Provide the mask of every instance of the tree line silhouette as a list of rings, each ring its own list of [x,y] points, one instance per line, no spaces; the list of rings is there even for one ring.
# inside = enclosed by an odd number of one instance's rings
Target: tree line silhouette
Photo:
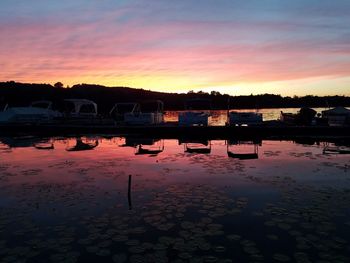
[[[308,107],[321,107],[350,106],[350,97],[346,96],[326,96],[322,97],[309,95],[301,97],[296,96],[292,97],[283,97],[279,95],[269,94],[242,96],[232,96],[215,91],[208,93],[201,91],[197,92],[191,91],[185,94],[179,93],[172,93],[158,92],[141,89],[137,89],[125,87],[108,87],[100,85],[86,84],[80,84],[67,88],[59,81],[54,85],[44,84],[19,83],[12,81],[7,82],[0,82],[0,104],[6,103],[10,106],[28,106],[32,101],[41,100],[49,100],[57,103],[65,99],[71,98],[92,100],[98,104],[99,112],[106,115],[116,102],[140,102],[150,100],[161,100],[164,102],[165,110],[183,110],[186,100],[196,98],[211,99],[212,109],[227,109],[229,100],[231,109],[266,108]]]

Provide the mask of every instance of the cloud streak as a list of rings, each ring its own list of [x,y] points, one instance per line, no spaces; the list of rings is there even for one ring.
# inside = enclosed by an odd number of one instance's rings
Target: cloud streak
[[[350,23],[346,10],[348,1],[336,1],[331,5],[326,1],[319,1],[317,7],[296,0],[284,7],[279,1],[268,1],[269,5],[263,7],[259,1],[252,1],[249,5],[243,1],[220,1],[214,6],[211,1],[204,1],[200,6],[194,1],[150,1],[140,1],[125,2],[105,1],[103,5],[96,1],[87,1],[86,6],[79,1],[69,4],[69,2],[35,1],[30,5],[21,0],[16,10],[13,1],[0,2],[0,33],[5,41],[0,41],[0,81],[11,80],[37,82],[53,82],[61,80],[70,85],[79,82],[92,82],[109,85],[133,86],[165,91],[185,91],[195,88],[219,87],[223,83],[226,87],[244,83],[268,83],[281,81],[288,87],[288,81],[318,78],[332,80],[338,89],[334,92],[344,94],[349,84],[342,79],[350,77],[350,29],[344,25]],[[323,84],[318,80],[319,93],[323,93],[330,82]],[[300,15],[308,11],[308,16]],[[9,16],[11,10],[16,12]],[[267,91],[262,88],[260,93]],[[318,92],[313,88],[312,92]]]

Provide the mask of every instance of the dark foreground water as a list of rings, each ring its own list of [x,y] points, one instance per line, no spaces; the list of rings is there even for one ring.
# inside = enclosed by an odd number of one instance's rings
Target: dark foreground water
[[[155,141],[153,146],[148,146],[153,141],[128,138],[56,138],[44,139],[24,137],[20,138],[0,138],[0,262],[7,262],[289,262],[350,262],[350,154],[322,153],[325,146],[335,146],[322,143],[306,145],[285,141],[240,142],[210,141],[205,144],[183,143],[176,140]],[[130,147],[142,143],[143,146]]]

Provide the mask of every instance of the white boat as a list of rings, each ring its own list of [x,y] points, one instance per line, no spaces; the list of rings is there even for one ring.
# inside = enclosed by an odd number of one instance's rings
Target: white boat
[[[98,112],[97,109],[97,104],[94,102],[90,100],[84,99],[66,99],[63,101],[64,105],[65,117],[70,118],[93,118],[97,117]]]
[[[52,102],[48,101],[35,101],[30,106],[26,107],[7,107],[4,111],[0,112],[0,124],[16,124],[20,123],[23,124],[46,123],[51,121],[56,118],[62,117],[62,113],[58,111],[52,109]]]
[[[129,125],[149,125],[160,124],[164,122],[164,116],[163,111],[164,105],[162,101],[158,100],[154,101],[151,101],[142,103],[140,106],[140,111],[136,112],[128,112],[124,114],[124,122]]]
[[[342,107],[338,107],[328,110],[322,111],[322,117],[328,119],[328,124],[331,126],[339,126],[350,125],[350,110],[346,108]]]
[[[193,100],[188,100],[185,105],[185,110],[184,112],[180,112],[178,118],[178,122],[179,126],[207,126],[210,124],[211,120],[211,115],[210,110],[205,110],[211,108],[210,101],[211,100],[201,99],[191,99]]]
[[[236,125],[250,125],[261,124],[263,121],[263,116],[261,113],[251,112],[242,112],[232,111],[228,113],[228,124],[233,126]]]

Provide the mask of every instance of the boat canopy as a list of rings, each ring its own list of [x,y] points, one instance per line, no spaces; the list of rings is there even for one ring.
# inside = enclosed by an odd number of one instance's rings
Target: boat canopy
[[[338,107],[328,110],[322,112],[322,116],[328,119],[328,124],[331,126],[338,126],[349,125],[350,123],[350,110],[346,108],[342,107]]]
[[[123,120],[125,124],[132,125],[148,125],[159,124],[164,122],[164,116],[163,111],[164,105],[162,101],[158,100],[153,100],[151,101],[147,101],[140,103],[140,107],[136,110],[138,111],[128,112],[124,113]]]
[[[211,101],[210,99],[196,98],[192,98],[194,99],[190,99],[185,102],[185,110],[210,110],[211,108]]]
[[[323,111],[322,110],[322,114],[325,116],[336,115],[346,115],[344,116],[350,115],[350,110],[344,107],[337,107],[335,108]]]
[[[30,104],[30,108],[31,107],[46,109],[51,109],[52,107],[52,102],[47,100],[42,100],[38,101],[35,101]]]
[[[158,100],[153,100],[151,101],[145,101],[141,103],[140,104],[140,108],[142,113],[163,113],[164,109],[164,104],[162,101]]]
[[[124,114],[130,112],[139,112],[140,110],[140,105],[139,103],[129,102],[131,103],[125,102],[127,103],[116,103],[112,109],[111,108],[110,115],[117,114]]]
[[[90,100],[84,99],[65,99],[64,101],[65,107],[65,111],[73,116],[96,116],[97,114],[97,104],[94,102]]]

